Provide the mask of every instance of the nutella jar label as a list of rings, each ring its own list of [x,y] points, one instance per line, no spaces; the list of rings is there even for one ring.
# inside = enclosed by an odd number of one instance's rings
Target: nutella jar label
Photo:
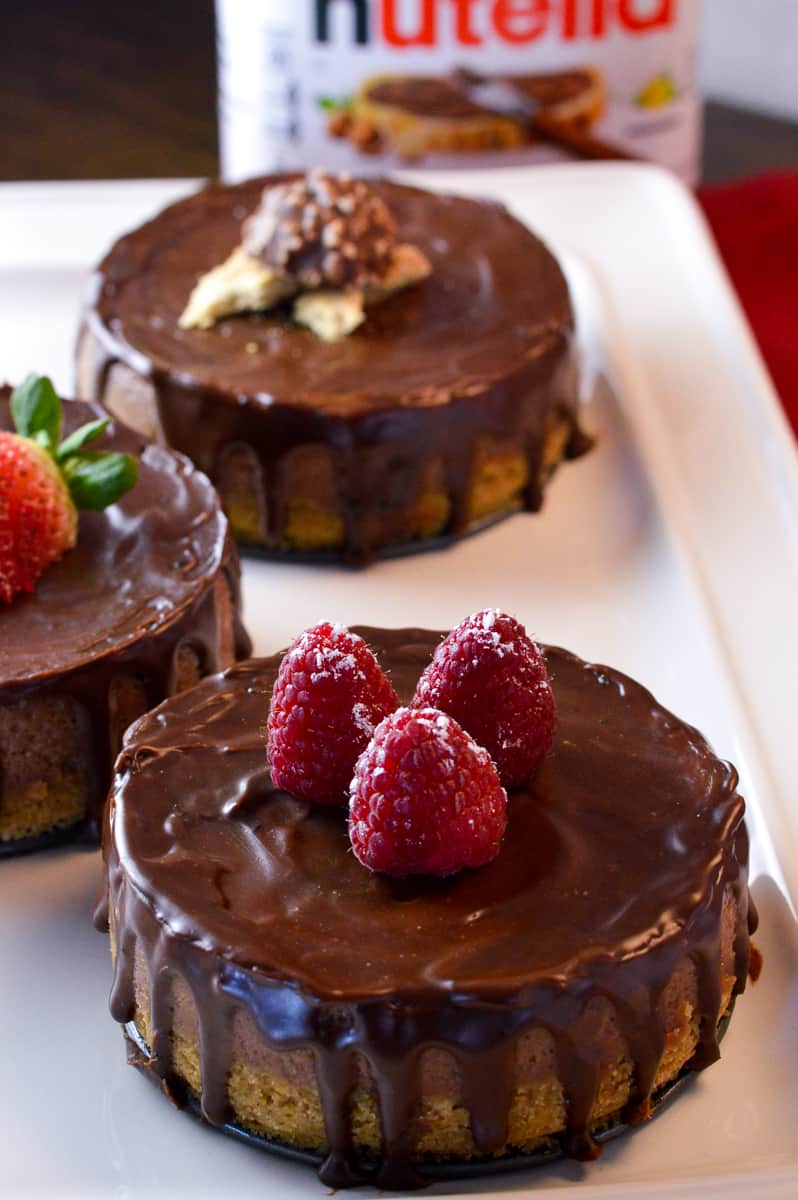
[[[412,163],[414,167],[488,166],[598,158],[636,158],[660,162],[691,183],[697,178],[700,143],[700,99],[696,76],[699,0],[291,0],[217,0],[222,175],[231,181],[269,170],[322,166],[333,170],[382,171]]]

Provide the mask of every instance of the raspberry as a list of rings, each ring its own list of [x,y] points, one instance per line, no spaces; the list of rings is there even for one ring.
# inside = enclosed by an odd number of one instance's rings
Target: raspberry
[[[488,752],[480,746],[451,717],[435,708],[400,708],[380,723],[369,745],[358,759],[350,789],[349,834],[356,858],[369,869],[398,877],[414,874],[447,875],[464,868],[482,866],[497,856],[506,825],[507,797]]]
[[[344,803],[356,760],[369,741],[378,723],[399,705],[395,691],[363,639],[341,626],[324,622],[303,632],[282,659],[274,686],[267,726],[267,755],[274,783],[297,797],[322,804]]]
[[[418,682],[412,706],[434,706],[452,715],[492,756],[504,786],[510,788],[524,784],[539,765],[552,742],[555,722],[554,700],[543,655],[517,620],[496,610],[488,609],[465,618],[442,642]]]

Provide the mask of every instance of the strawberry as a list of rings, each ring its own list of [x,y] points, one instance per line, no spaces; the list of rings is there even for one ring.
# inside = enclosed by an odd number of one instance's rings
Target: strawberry
[[[109,420],[102,418],[86,424],[61,441],[62,413],[60,401],[49,379],[32,375],[12,394],[11,411],[16,432],[0,431],[0,600],[9,604],[18,592],[31,592],[43,570],[76,544],[78,528],[77,508],[102,509],[112,504],[136,482],[137,462],[132,456],[113,452],[83,449],[104,433]]]
[[[0,432],[0,596],[8,603],[18,591],[31,592],[37,578],[45,567],[75,545],[77,534],[77,515],[66,485],[56,465],[46,450],[31,440],[9,432]]]

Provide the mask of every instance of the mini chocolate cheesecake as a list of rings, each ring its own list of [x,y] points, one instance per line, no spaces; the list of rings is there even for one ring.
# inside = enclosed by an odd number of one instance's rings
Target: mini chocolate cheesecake
[[[0,603],[0,853],[26,849],[86,827],[96,836],[114,760],[127,725],[166,697],[248,654],[250,646],[239,615],[239,564],[235,545],[211,483],[182,456],[150,444],[118,423],[110,425],[101,445],[136,456],[139,476],[133,488],[106,511],[80,513],[77,545],[42,574],[32,595],[18,595],[8,604]],[[64,403],[65,433],[103,414],[96,407],[76,402]],[[0,389],[0,429],[12,430],[9,388]]]
[[[577,419],[577,369],[573,315],[565,278],[548,248],[499,204],[428,192],[383,180],[372,183],[311,176],[274,176],[233,186],[213,185],[173,206],[114,245],[95,275],[78,347],[79,393],[104,405],[145,435],[187,453],[216,483],[238,540],[277,551],[322,552],[353,561],[367,560],[381,550],[461,534],[508,512],[539,509],[545,482],[560,462],[588,448]],[[211,281],[227,287],[233,315],[197,305]]]
[[[281,656],[238,665],[167,702],[130,729],[117,768],[106,820],[107,908],[115,966],[110,1009],[135,1043],[130,1060],[154,1077],[177,1104],[199,1107],[206,1121],[318,1155],[322,1180],[333,1187],[369,1180],[393,1189],[417,1185],[430,1161],[462,1169],[555,1147],[582,1159],[596,1156],[596,1135],[618,1121],[641,1122],[650,1114],[652,1098],[686,1068],[702,1069],[718,1058],[718,1029],[758,957],[748,941],[757,921],[747,886],[748,841],[734,768],[717,758],[699,733],[662,708],[645,689],[624,675],[552,647],[543,648],[558,712],[554,744],[530,784],[509,794],[507,831],[497,857],[486,866],[447,877],[394,879],[365,870],[351,852],[345,812],[307,804],[276,788],[268,773],[262,730]],[[361,629],[404,704],[443,635],[426,631]]]

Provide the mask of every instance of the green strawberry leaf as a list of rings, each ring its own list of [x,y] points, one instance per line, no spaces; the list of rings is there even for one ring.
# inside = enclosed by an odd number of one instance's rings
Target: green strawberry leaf
[[[42,438],[38,436],[43,434],[46,440],[46,448],[51,449],[55,447],[60,435],[62,416],[60,400],[49,377],[30,374],[13,392],[11,402],[11,411],[16,431],[23,436],[34,438],[42,445]]]
[[[56,456],[57,461],[62,462],[79,451],[90,442],[96,439],[105,431],[109,422],[109,418],[100,418],[84,425],[77,429],[64,440],[57,449]]]
[[[63,462],[61,468],[73,501],[78,509],[102,510],[115,502],[136,483],[138,472],[138,464],[136,459],[130,455],[114,452],[90,451],[70,458]]]

